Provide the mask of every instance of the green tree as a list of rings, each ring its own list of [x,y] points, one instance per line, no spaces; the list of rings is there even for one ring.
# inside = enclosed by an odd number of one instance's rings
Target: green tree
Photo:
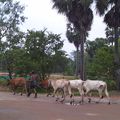
[[[7,68],[9,73],[10,79],[11,77],[12,71],[11,66],[12,66],[11,64],[13,63],[10,57],[11,56],[11,52],[9,51],[11,51],[16,47],[20,47],[21,45],[21,40],[23,36],[23,33],[20,31],[19,26],[21,24],[25,21],[25,17],[23,16],[24,6],[22,6],[18,3],[20,2],[13,2],[13,0],[2,0],[4,1],[0,1],[0,28],[1,26],[0,35],[0,49],[1,53],[3,53],[6,60],[7,66]]]
[[[45,30],[37,31],[35,31],[31,30],[30,32],[29,30],[26,36],[25,48],[28,56],[29,56],[31,63],[30,61],[31,65],[30,63],[31,68],[39,72],[41,79],[43,80],[47,77],[48,77],[54,67],[54,63],[55,59],[53,62],[53,58],[58,52],[59,51],[60,51],[63,45],[63,40],[62,42],[61,38],[59,34],[54,34]]]
[[[114,73],[113,75],[114,67],[114,63],[113,65],[114,59],[113,60],[114,56],[113,58],[113,52],[112,48],[105,46],[107,47],[98,48],[96,51],[96,53],[93,59],[93,61],[92,61],[90,66],[91,66],[90,70],[89,71],[91,74],[92,75],[95,77],[97,77],[97,79],[103,79],[101,78],[108,79],[112,79],[113,81]]]
[[[65,52],[60,50],[61,51],[55,51],[57,52],[53,55],[52,56],[52,62],[53,64],[52,69],[53,73],[63,73],[64,75],[66,67],[68,63],[68,58],[66,56]]]
[[[104,15],[105,13],[104,21],[108,26],[114,29],[115,35],[114,41],[115,45],[115,53],[114,62],[116,66],[116,70],[115,70],[117,82],[117,87],[119,91],[120,89],[120,62],[119,49],[118,40],[119,36],[118,29],[120,26],[120,1],[118,0],[96,0],[96,7],[100,15]]]
[[[71,58],[67,58],[67,64],[65,68],[65,75],[69,75],[73,76],[74,75],[75,67],[75,63]]]
[[[95,54],[97,49],[105,46],[109,46],[107,44],[107,40],[103,38],[97,38],[93,41],[91,41],[87,40],[86,43],[86,49],[85,49],[88,54],[92,60],[92,58],[93,58]]]

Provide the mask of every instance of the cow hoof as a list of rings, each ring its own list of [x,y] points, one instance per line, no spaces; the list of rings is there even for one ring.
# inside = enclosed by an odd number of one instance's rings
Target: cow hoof
[[[63,104],[63,101],[65,100],[62,100],[59,102]]]
[[[79,104],[83,104],[84,102],[83,101],[79,101]]]
[[[59,102],[63,104],[63,101],[61,101]]]
[[[70,104],[73,105],[74,103],[74,101],[70,101]]]
[[[37,96],[36,94],[34,98],[37,98]]]
[[[56,101],[60,100],[58,99],[60,98],[56,98]]]
[[[28,93],[27,96],[27,97],[31,97],[30,96],[31,93]]]
[[[112,104],[110,103],[109,101],[108,105]]]
[[[88,99],[88,103],[91,103],[91,99],[89,97]]]
[[[97,104],[99,104],[98,100],[96,103]]]

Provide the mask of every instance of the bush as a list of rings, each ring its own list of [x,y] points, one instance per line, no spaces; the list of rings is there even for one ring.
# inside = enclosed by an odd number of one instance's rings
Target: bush
[[[116,90],[116,86],[117,86],[115,81],[113,80],[106,80],[106,82],[108,86],[108,90]]]

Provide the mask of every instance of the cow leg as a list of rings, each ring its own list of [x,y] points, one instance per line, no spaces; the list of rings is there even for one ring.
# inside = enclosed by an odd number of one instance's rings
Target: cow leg
[[[21,91],[21,97],[23,95],[24,89],[23,87]]]
[[[66,94],[65,96],[65,90],[61,89],[62,91],[62,100],[59,102],[63,103],[65,99]]]
[[[30,97],[31,93],[32,92],[28,92],[27,97]]]
[[[79,89],[79,93],[81,97],[81,101],[78,103],[82,103],[83,105],[84,100],[84,96],[83,89],[82,91],[79,87],[78,91]]]
[[[102,98],[103,100],[103,93],[102,95],[103,91],[103,88],[101,88],[98,90],[99,96],[99,100],[95,103],[99,103]]]
[[[86,89],[85,96],[87,96],[88,100],[88,103],[91,103],[91,94],[89,89]]]
[[[29,88],[27,88],[27,97],[30,97],[31,93],[31,89]]]
[[[54,89],[52,97],[55,97],[56,91],[58,89]]]
[[[17,94],[16,93],[16,91],[17,87],[15,85],[13,88],[13,95]]]
[[[56,91],[60,93],[61,93],[61,100],[62,98],[61,102],[63,102],[65,97],[65,94],[63,88],[60,88]],[[57,96],[58,101],[59,99],[58,94]]]
[[[58,88],[54,90],[53,97],[56,95],[57,96],[56,101],[60,100],[59,99],[58,94],[59,88]]]
[[[47,98],[50,94],[51,96],[50,87],[47,87]]]
[[[25,90],[25,94],[26,92],[26,87],[24,87],[23,89],[22,87],[21,96],[22,96]]]
[[[25,84],[24,89],[26,96],[27,94],[27,84]]]
[[[74,94],[72,94],[72,92],[70,84],[68,84],[67,89],[68,89],[68,93],[70,97],[71,101],[70,102],[71,105],[74,104]]]
[[[23,93],[22,91],[20,95],[21,95],[22,97]]]
[[[33,97],[37,98],[37,92],[36,88],[32,89],[34,90],[35,96]]]

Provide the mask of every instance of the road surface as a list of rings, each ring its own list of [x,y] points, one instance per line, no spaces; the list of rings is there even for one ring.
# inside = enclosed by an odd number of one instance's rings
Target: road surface
[[[83,105],[79,105],[76,103],[75,105],[71,105],[67,102],[66,102],[62,104],[55,101],[55,98],[51,97],[46,97],[46,95],[38,95],[38,98],[34,98],[32,94],[28,99],[25,95],[21,96],[19,94],[15,95],[9,92],[0,92],[0,120],[120,120],[120,98],[111,98],[112,103],[109,105],[105,102],[107,102],[107,100],[103,100],[100,104],[95,104],[94,102],[90,104],[88,103],[84,103]],[[76,98],[76,102],[77,100],[79,98]]]

